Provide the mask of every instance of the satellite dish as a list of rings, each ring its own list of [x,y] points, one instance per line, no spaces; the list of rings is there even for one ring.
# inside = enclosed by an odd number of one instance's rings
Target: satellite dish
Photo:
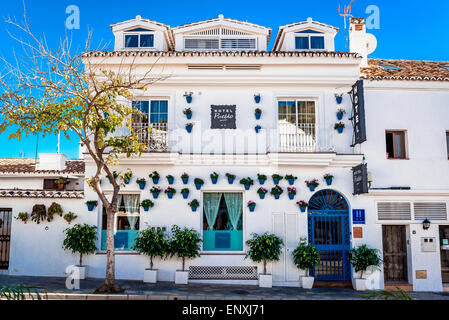
[[[377,41],[376,37],[372,34],[368,34],[367,32],[366,36],[367,42],[366,41],[367,47],[367,54],[372,54],[370,53],[374,52],[377,47]]]

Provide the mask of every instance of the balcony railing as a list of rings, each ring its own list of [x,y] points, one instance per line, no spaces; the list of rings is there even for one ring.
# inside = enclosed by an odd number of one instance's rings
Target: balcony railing
[[[278,152],[328,152],[334,150],[333,143],[333,132],[329,130],[321,132],[318,128],[316,124],[301,124],[297,127],[296,125],[286,122],[278,122],[278,137],[279,145]]]
[[[136,135],[138,136],[139,142],[145,144],[147,148],[147,151],[151,151],[164,152],[168,150],[168,133],[166,129],[155,126],[151,124],[134,124],[133,129]]]

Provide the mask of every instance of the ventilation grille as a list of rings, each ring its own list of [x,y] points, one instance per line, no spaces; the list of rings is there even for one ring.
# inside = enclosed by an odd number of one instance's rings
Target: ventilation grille
[[[185,39],[185,49],[218,49],[219,47],[219,40],[217,39]]]
[[[260,70],[261,68],[261,66],[259,65],[226,65],[225,68],[227,70]]]
[[[188,34],[190,35],[219,35],[220,33],[220,28],[216,28],[214,29],[209,29],[195,32],[191,33]]]
[[[421,202],[414,202],[414,220],[420,220],[429,219],[430,221],[435,220],[447,220],[447,214],[446,203]]]
[[[248,33],[230,29],[222,28],[222,35],[251,35]]]
[[[236,280],[240,279],[249,280],[258,280],[257,267],[249,266],[189,266],[189,279],[217,279]]]
[[[378,202],[378,220],[411,220],[411,207],[409,202]]]
[[[235,38],[237,39],[221,39],[221,49],[255,49],[256,47],[256,43],[255,39],[239,38]]]

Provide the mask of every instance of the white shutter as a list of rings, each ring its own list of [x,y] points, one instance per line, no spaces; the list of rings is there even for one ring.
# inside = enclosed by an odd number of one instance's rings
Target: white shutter
[[[191,38],[187,38],[185,39],[184,40],[184,48],[187,50],[191,49],[192,50],[196,50],[201,49],[206,50],[215,49],[219,49],[219,40],[217,39],[209,39]]]
[[[447,220],[447,212],[446,203],[442,202],[414,202],[414,220],[420,220],[429,219],[430,221],[435,220]]]
[[[411,220],[411,206],[410,202],[379,202],[377,207],[378,211],[378,220]]]
[[[235,39],[229,38],[225,38],[227,39],[221,39],[221,49],[256,49],[256,42],[254,38],[253,39],[249,38],[233,38]]]
[[[280,261],[274,261],[272,267],[273,281],[285,281],[285,247],[281,250]],[[283,239],[285,238],[284,219],[284,213],[272,213],[272,232],[279,237]],[[262,269],[258,271],[263,271]]]

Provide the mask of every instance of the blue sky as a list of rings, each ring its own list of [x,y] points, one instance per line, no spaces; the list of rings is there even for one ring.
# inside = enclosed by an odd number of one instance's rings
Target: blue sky
[[[112,50],[113,37],[108,25],[130,19],[137,15],[174,26],[217,17],[220,13],[227,17],[251,22],[272,28],[272,36],[269,46],[271,48],[280,25],[301,21],[311,17],[315,20],[337,26],[340,30],[335,41],[337,51],[347,51],[344,41],[343,18],[338,15],[338,6],[348,4],[351,0],[281,1],[228,0],[224,1],[212,0],[173,0],[169,1],[135,0],[130,1],[114,0],[26,0],[28,21],[35,33],[45,35],[51,45],[56,45],[65,32],[64,25],[67,16],[66,7],[70,5],[76,5],[80,8],[81,28],[73,31],[74,46],[82,48],[87,34],[88,27],[93,30],[93,45],[106,42]],[[365,11],[368,5],[377,5],[380,10],[380,29],[368,31],[377,37],[378,47],[371,57],[381,58],[449,61],[449,43],[447,35],[449,28],[449,1],[441,0],[433,0],[429,2],[397,0],[356,0],[352,8],[353,16],[368,17]],[[0,55],[11,60],[11,48],[18,47],[14,40],[9,38],[6,28],[12,28],[6,25],[3,19],[11,15],[21,19],[23,15],[22,0],[2,1],[0,28]],[[0,134],[0,157],[21,157],[21,150],[25,157],[34,157],[36,149],[36,137],[31,137],[20,141],[8,139],[8,133]],[[78,141],[74,135],[69,141],[61,137],[61,151],[71,158],[76,158],[78,154]],[[39,152],[56,152],[57,138],[52,136],[39,139]]]

